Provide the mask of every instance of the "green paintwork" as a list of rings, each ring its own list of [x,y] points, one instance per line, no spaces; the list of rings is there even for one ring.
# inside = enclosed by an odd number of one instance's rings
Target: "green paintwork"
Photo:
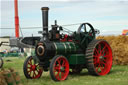
[[[80,33],[74,33],[73,38],[74,36],[74,38],[73,42],[54,42],[54,45],[56,49],[56,55],[65,55],[63,56],[67,57],[68,60],[70,65],[74,64],[72,65],[79,64],[85,64],[85,51],[89,43],[94,39],[95,39],[95,36],[90,36],[88,32],[82,32]]]
[[[69,62],[69,64],[85,64],[85,54],[82,54],[80,51],[80,53],[77,51],[81,49],[78,44],[76,44],[73,42],[54,42],[54,43],[56,50],[56,55],[64,55],[66,58],[67,56],[67,58]]]
[[[60,55],[65,54],[63,55],[71,54],[76,52],[78,51],[76,50],[81,48],[73,42],[56,42],[54,43],[56,50],[56,56],[58,54],[62,54]]]
[[[75,33],[74,34],[74,40],[77,41],[82,49],[85,50],[88,45],[91,41],[95,39],[95,36],[89,36],[88,33],[84,32],[79,33],[81,34]]]
[[[71,54],[73,55],[66,56],[68,60],[70,65],[81,64],[85,64],[85,55],[83,54]]]

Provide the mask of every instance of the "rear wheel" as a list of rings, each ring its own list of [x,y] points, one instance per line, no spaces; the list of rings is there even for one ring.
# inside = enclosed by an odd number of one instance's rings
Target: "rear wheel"
[[[104,75],[105,75],[109,73],[111,69],[112,65],[112,51],[110,45],[106,42],[108,41],[102,40],[95,40],[91,42],[88,46],[86,50],[86,56],[87,68],[89,72],[90,73],[94,75],[99,75],[97,76]]]
[[[24,63],[23,69],[25,77],[29,79],[36,79],[41,77],[43,70],[39,65],[39,64],[34,62],[34,60],[32,56],[31,56],[27,58]]]
[[[55,81],[61,81],[66,79],[69,73],[69,64],[67,59],[63,56],[55,56],[52,60],[50,64],[50,72],[51,78]]]
[[[3,66],[3,60],[0,56],[0,68],[4,67]]]

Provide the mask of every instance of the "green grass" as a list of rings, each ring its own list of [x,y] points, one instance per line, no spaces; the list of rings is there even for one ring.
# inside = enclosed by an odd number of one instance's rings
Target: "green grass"
[[[104,76],[95,76],[89,75],[86,69],[81,72],[80,74],[76,75],[69,75],[67,79],[67,80],[59,82],[54,82],[50,77],[50,76],[49,72],[45,72],[43,73],[41,78],[40,79],[30,80],[26,79],[23,73],[23,63],[25,59],[23,58],[4,58],[4,67],[2,68],[11,68],[9,67],[16,69],[14,70],[18,71],[21,77],[21,83],[24,85],[128,85],[128,66],[118,66],[116,65],[112,67],[111,71],[108,75]],[[8,59],[12,61],[7,62],[6,60],[8,60]]]

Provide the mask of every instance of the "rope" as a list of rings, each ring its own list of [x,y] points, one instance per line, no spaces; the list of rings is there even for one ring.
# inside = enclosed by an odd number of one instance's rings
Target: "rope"
[[[75,23],[77,24],[72,24],[62,25],[60,25],[64,27],[68,26],[79,25],[83,23]],[[39,28],[43,28],[41,27],[22,27],[22,29],[32,29]],[[1,29],[16,29],[14,28],[0,28]],[[48,26],[48,28],[51,28],[51,26]]]
[[[71,24],[61,25],[62,28],[64,29],[63,32],[68,32],[66,33],[72,34],[74,32],[72,31],[67,28],[64,27],[66,27],[75,25],[79,25],[83,23],[74,23],[76,24]],[[23,34],[22,29],[34,29],[36,29],[34,28],[39,29],[43,27],[23,27],[21,28],[19,25],[20,32],[22,37],[23,37]],[[14,28],[0,28],[0,29],[4,29],[2,30],[7,29],[16,29]],[[46,27],[49,28],[51,28],[51,26]],[[61,26],[59,26],[59,27],[60,27]]]
[[[20,33],[21,31],[21,35],[23,38],[23,33],[21,28],[19,24]]]
[[[62,26],[68,26],[79,25],[83,23],[76,23],[74,24],[73,24],[61,25]]]

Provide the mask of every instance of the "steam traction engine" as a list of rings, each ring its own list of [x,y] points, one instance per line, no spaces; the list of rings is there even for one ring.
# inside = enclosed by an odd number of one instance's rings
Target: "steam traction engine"
[[[48,30],[48,12],[49,8],[47,7],[42,7],[41,10],[42,10],[43,18],[43,30],[42,35],[43,35],[40,40],[35,47],[35,56],[31,56],[26,59],[24,63],[24,67],[23,68],[25,76],[29,79],[33,79],[40,78],[43,72],[43,71],[47,71],[50,70],[50,74],[52,79],[56,81],[58,81],[65,80],[67,77],[69,73],[69,68],[72,72],[73,73],[79,73],[83,70],[81,69],[87,68],[90,74],[99,76],[108,74],[111,68],[112,64],[112,51],[110,45],[104,40],[96,40],[95,37],[97,31],[94,29],[92,25],[88,23],[84,23],[80,25],[77,32],[74,32],[70,35],[65,34],[61,34],[61,32],[63,29],[63,27],[59,26],[55,20],[55,25],[52,25],[52,29],[50,30]],[[86,28],[88,25],[89,29],[89,31],[87,31],[88,29]]]

